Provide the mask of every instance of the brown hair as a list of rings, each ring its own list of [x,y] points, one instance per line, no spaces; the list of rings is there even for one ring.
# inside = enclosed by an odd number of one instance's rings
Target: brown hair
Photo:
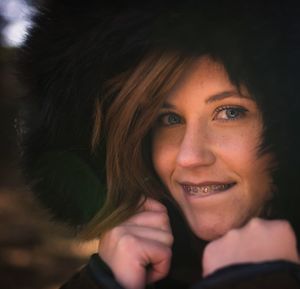
[[[177,52],[154,52],[146,56],[133,70],[122,74],[107,83],[106,93],[96,101],[94,131],[92,138],[92,148],[96,150],[101,140],[105,142],[107,190],[106,200],[102,208],[83,230],[82,235],[86,239],[98,237],[106,231],[116,226],[136,212],[146,197],[160,199],[162,195],[162,188],[159,183],[152,168],[150,153],[150,131],[157,117],[157,113],[166,96],[192,61],[192,57],[186,57]]]

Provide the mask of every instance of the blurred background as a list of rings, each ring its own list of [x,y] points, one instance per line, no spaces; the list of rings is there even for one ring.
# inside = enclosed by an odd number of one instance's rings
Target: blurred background
[[[0,288],[7,289],[55,289],[70,277],[79,268],[86,262],[89,255],[96,250],[96,242],[80,243],[76,240],[72,231],[60,224],[50,222],[48,213],[39,207],[31,193],[24,183],[20,169],[20,158],[21,152],[18,140],[20,125],[18,121],[18,115],[23,93],[21,88],[16,78],[16,71],[14,65],[15,55],[26,36],[26,32],[30,25],[30,20],[36,11],[33,6],[43,1],[23,0],[0,0]]]

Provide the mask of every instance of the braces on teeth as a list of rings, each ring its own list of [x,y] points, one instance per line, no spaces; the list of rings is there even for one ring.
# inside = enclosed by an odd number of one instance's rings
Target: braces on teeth
[[[218,185],[204,186],[200,186],[202,187],[196,186],[184,185],[184,186],[189,193],[194,194],[198,194],[202,193],[203,194],[207,194],[213,191],[221,190],[221,191],[226,189],[230,187],[230,185],[226,184],[221,184],[223,185]]]

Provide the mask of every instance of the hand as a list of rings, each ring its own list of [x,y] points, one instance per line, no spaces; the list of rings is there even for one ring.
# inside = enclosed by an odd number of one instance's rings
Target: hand
[[[103,261],[110,267],[117,281],[126,289],[140,289],[144,288],[146,284],[157,281],[165,277],[168,273],[170,265],[171,255],[171,248],[173,241],[169,220],[166,208],[160,203],[152,199],[148,199],[143,206],[141,211],[120,225],[107,232],[99,242],[98,252]]]
[[[288,222],[280,220],[273,221],[269,221],[257,218],[253,218],[250,222],[240,229],[232,229],[222,237],[209,243],[204,251],[203,260],[203,275],[204,277],[225,266],[239,263],[256,262],[261,262],[275,260],[285,260],[295,262],[299,262],[299,258],[296,243],[296,237],[293,230]]]

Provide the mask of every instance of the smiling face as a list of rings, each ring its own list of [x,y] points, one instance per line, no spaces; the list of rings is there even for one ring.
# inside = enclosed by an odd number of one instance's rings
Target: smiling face
[[[194,233],[200,238],[210,240],[220,237],[230,229],[241,226],[253,216],[258,216],[265,202],[271,197],[271,177],[268,169],[272,157],[268,154],[259,157],[257,151],[261,139],[263,127],[261,114],[255,102],[243,88],[240,93],[235,86],[231,83],[225,70],[222,65],[208,58],[200,58],[167,97],[161,109],[156,123],[153,129],[152,142],[152,157],[154,168],[161,180],[180,207]]]

